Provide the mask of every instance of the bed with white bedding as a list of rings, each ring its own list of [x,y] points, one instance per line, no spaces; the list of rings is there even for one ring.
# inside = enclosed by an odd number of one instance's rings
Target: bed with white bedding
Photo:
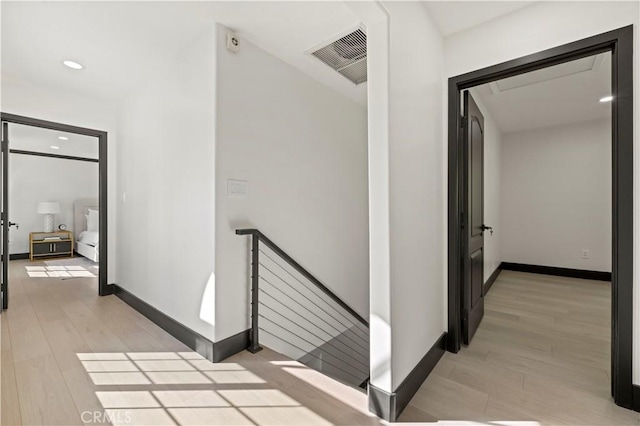
[[[94,199],[79,199],[74,202],[74,233],[76,241],[76,249],[77,253],[95,262],[99,262],[99,227],[98,200]]]

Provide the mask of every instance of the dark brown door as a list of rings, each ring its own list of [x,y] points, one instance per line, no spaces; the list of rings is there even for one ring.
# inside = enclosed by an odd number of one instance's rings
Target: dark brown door
[[[476,103],[468,91],[464,91],[463,135],[464,167],[463,216],[463,283],[462,300],[463,340],[465,344],[469,344],[475,333],[483,317],[484,312],[483,283],[484,279],[483,274],[484,242],[483,233],[485,228],[483,213],[483,148],[484,119]]]

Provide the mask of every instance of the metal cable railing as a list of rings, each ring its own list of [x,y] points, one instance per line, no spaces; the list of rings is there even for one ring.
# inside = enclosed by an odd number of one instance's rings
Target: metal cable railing
[[[343,382],[360,387],[367,382],[369,374],[369,323],[257,229],[240,229],[235,232],[239,235],[251,235],[251,338],[249,350],[254,353],[261,350],[261,341],[271,348]]]

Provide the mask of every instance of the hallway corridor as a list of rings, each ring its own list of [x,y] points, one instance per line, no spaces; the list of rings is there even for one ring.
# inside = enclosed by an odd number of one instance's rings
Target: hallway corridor
[[[11,261],[10,309],[2,314],[1,425],[66,425],[106,423],[136,425],[194,424],[211,425],[361,425],[380,424],[380,420],[367,412],[367,396],[362,392],[339,383],[267,349],[253,355],[245,351],[221,363],[210,363],[156,326],[115,296],[97,297],[95,278],[28,278],[24,265],[41,265],[25,261]]]
[[[115,424],[297,425],[363,425],[386,424],[368,412],[366,395],[267,349],[253,355],[246,351],[214,365],[183,345],[114,296],[97,297],[94,279],[29,278],[24,270],[28,262],[11,262],[11,306],[2,316],[2,425],[101,424],[111,420]],[[471,345],[455,355],[447,352],[400,417],[400,422],[449,424],[511,422],[521,425],[640,425],[640,414],[615,406],[609,395],[609,365],[610,295],[608,283],[503,271],[487,296],[484,319]]]

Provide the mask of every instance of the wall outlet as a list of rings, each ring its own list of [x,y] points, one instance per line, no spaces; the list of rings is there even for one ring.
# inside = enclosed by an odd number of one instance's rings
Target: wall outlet
[[[590,253],[588,249],[582,249],[581,252],[581,258],[584,259],[589,259],[590,257]]]

